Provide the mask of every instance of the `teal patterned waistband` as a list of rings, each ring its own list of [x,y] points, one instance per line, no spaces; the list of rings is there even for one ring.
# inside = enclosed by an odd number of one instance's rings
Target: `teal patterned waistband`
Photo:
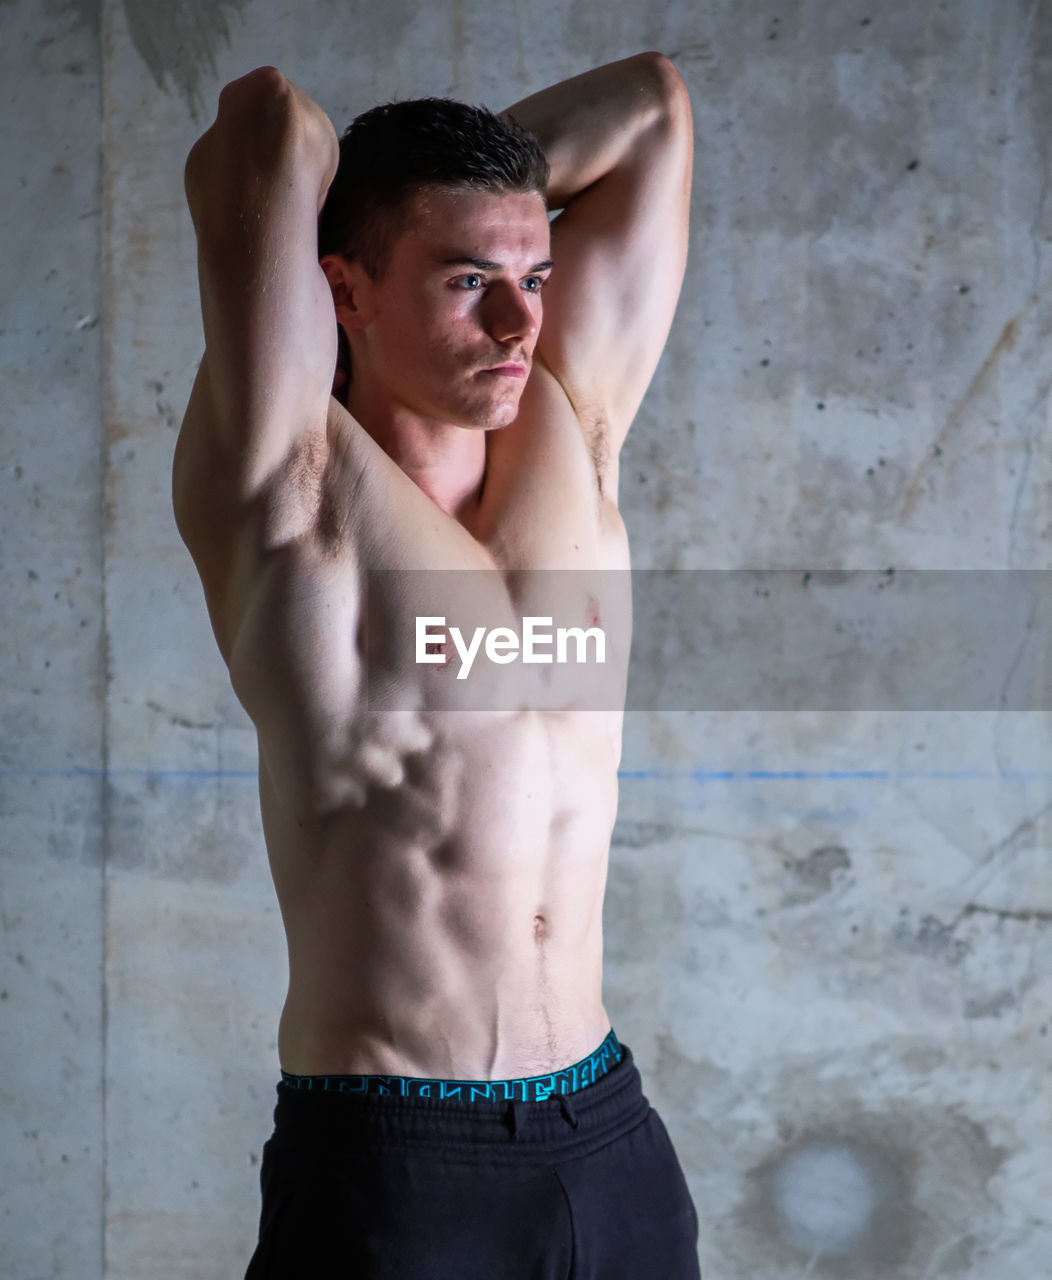
[[[356,1094],[371,1093],[463,1101],[533,1102],[545,1100],[553,1095],[573,1093],[590,1085],[606,1074],[622,1059],[622,1049],[613,1029],[595,1051],[571,1066],[544,1075],[504,1080],[453,1080],[381,1075],[292,1075],[282,1071],[282,1086],[297,1090],[317,1090]]]

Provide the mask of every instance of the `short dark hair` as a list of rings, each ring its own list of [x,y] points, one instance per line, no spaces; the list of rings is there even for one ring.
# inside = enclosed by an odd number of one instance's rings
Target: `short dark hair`
[[[360,261],[371,277],[378,280],[384,274],[395,239],[404,225],[408,199],[426,187],[491,191],[503,194],[538,192],[543,198],[549,177],[549,166],[537,139],[509,117],[448,99],[430,98],[381,105],[358,116],[341,137],[339,163],[319,218],[319,257],[334,253]]]

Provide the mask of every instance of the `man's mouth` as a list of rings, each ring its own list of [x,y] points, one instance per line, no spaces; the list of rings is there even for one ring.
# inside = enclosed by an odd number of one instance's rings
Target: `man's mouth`
[[[514,362],[511,362],[487,368],[480,371],[485,374],[523,379],[526,376],[527,368],[525,364]]]

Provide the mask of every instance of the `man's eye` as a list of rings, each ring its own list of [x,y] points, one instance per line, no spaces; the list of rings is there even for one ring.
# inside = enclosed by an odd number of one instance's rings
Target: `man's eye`
[[[537,293],[541,291],[545,282],[544,277],[535,276],[525,278],[523,282],[524,291]]]
[[[461,277],[457,279],[456,283],[458,287],[468,290],[473,290],[479,288],[482,283],[482,276],[476,273],[472,273]]]

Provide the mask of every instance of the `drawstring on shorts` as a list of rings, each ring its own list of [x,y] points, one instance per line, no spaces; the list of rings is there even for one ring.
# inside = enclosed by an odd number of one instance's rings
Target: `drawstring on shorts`
[[[531,1103],[523,1101],[511,1101],[508,1114],[511,1122],[511,1132],[513,1140],[517,1140],[523,1132],[531,1114]],[[566,1096],[559,1093],[558,1098],[563,1117],[575,1131],[578,1127],[580,1122]]]
[[[512,1101],[509,1105],[509,1111],[511,1122],[512,1139],[517,1141],[529,1118],[529,1110],[530,1104],[526,1102]]]

